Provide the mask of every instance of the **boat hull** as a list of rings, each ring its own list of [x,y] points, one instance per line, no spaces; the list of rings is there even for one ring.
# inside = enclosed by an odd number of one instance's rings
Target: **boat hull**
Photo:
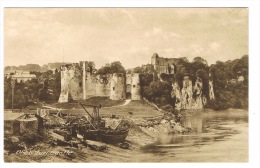
[[[84,139],[89,140],[99,141],[107,143],[115,144],[116,143],[120,143],[124,142],[128,134],[128,130],[122,131],[108,131],[98,130],[96,131],[86,131],[84,134]]]

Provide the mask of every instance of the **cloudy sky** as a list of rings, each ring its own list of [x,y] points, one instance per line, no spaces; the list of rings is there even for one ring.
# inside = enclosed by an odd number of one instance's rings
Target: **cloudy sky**
[[[10,65],[16,66],[31,63],[35,63],[41,65],[52,62],[67,62],[94,61],[98,67],[114,61],[119,61],[127,68],[135,67],[144,64],[150,63],[152,54],[156,52],[162,57],[186,57],[190,60],[197,56],[201,56],[207,60],[209,64],[214,63],[218,60],[224,61],[239,58],[248,53],[248,8],[4,8],[4,60],[5,66]]]

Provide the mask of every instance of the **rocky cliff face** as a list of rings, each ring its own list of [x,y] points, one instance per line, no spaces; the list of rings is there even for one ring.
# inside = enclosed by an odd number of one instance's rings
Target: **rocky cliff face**
[[[187,76],[186,78],[184,77],[183,83],[183,87],[181,91],[181,108],[184,109],[191,109],[192,105],[192,82]]]
[[[177,85],[179,84],[175,82],[172,86],[173,87],[171,95],[173,99],[174,97],[175,99],[175,109],[180,110],[181,108],[181,106],[182,102],[181,104],[182,97],[179,85]]]
[[[203,96],[202,92],[203,86],[202,81],[199,77],[196,81],[194,85],[195,86],[192,86],[192,82],[187,76],[183,81],[183,87],[181,90],[179,86],[176,82],[171,86],[173,87],[171,95],[173,99],[174,97],[175,99],[175,109],[179,110],[184,109],[201,109],[203,108],[205,103],[205,99]]]
[[[210,100],[214,100],[215,98],[213,86],[213,81],[211,80],[209,80],[209,98]]]
[[[199,78],[198,78],[195,83],[193,89],[193,98],[192,109],[202,109],[203,107],[203,102],[202,91],[203,87],[202,80]]]

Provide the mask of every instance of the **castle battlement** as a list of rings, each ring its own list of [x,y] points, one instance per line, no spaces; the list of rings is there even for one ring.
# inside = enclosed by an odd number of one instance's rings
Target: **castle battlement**
[[[129,74],[126,75],[122,73],[118,73],[103,75],[98,75],[93,73],[92,67],[88,67],[86,61],[82,61],[78,63],[69,64],[61,66],[61,93],[59,98],[59,102],[68,102],[70,96],[74,100],[84,100],[94,96],[108,97],[113,100],[119,100],[129,98],[127,99],[140,100],[141,98],[140,93],[140,89],[139,74],[133,74],[129,75]]]

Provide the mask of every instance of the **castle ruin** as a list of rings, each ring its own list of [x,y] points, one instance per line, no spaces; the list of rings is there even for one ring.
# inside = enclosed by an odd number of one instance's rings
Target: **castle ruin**
[[[172,90],[171,95],[173,99],[174,97],[175,103],[175,109],[179,110],[182,109],[202,109],[206,103],[207,101],[206,97],[202,95],[203,84],[201,79],[197,78],[194,84],[195,85],[193,85],[189,75],[187,72],[183,77],[182,85],[181,89],[177,82],[172,83]],[[156,53],[154,53],[151,58],[151,63],[153,66],[158,75],[161,80],[162,80],[159,75],[164,73],[166,74],[170,74],[175,75],[177,71],[176,68],[177,63],[178,65],[178,59],[174,58],[165,58],[161,57]],[[209,74],[210,79],[209,80],[209,97],[210,101],[215,99],[213,87],[213,79],[211,78],[211,74]]]
[[[118,73],[102,75],[95,74],[91,66],[88,66],[87,61],[81,61],[83,62],[64,65],[61,66],[61,91],[59,99],[59,102],[69,102],[70,99],[75,100],[85,100],[90,98],[99,96],[102,97],[107,97],[113,100],[122,100],[127,99],[136,100],[140,100],[142,99],[140,91],[142,86],[140,84],[140,75],[137,73],[128,74]],[[198,77],[194,85],[193,85],[188,73],[183,78],[182,85],[181,89],[177,82],[172,83],[173,88],[171,94],[172,98],[175,98],[175,109],[202,109],[206,103],[207,99],[203,96],[202,91],[203,87],[202,80]],[[151,59],[151,63],[155,70],[158,75],[163,73],[175,75],[176,71],[176,66],[177,62],[178,62],[176,58],[167,58],[159,57],[157,53],[154,53]],[[213,81],[210,74],[209,87],[209,99],[212,100],[214,99]]]
[[[151,64],[152,64],[156,72],[160,74],[163,73],[170,74],[174,74],[176,70],[176,66],[175,64],[177,60],[176,58],[168,58],[158,57],[160,56],[156,53],[155,52],[152,56],[151,60]]]
[[[139,73],[130,74],[124,75],[126,74],[119,73],[100,75],[94,74],[92,68],[87,66],[87,62],[83,61],[82,62],[65,65],[61,66],[61,94],[60,92],[59,102],[69,102],[70,99],[75,100],[85,100],[90,98],[99,96],[102,97],[108,97],[112,100],[122,100],[126,99],[139,100],[141,99],[140,90]]]

